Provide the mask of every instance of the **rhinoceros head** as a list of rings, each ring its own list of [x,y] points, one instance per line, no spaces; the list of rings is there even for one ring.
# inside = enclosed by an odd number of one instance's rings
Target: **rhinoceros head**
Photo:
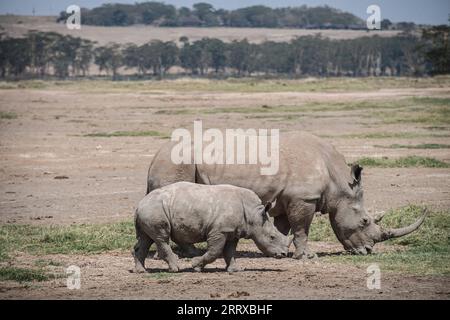
[[[335,205],[335,210],[331,211],[329,216],[332,227],[338,239],[343,245],[346,250],[356,254],[367,254],[372,252],[374,244],[388,239],[402,236],[410,233],[418,229],[424,220],[426,213],[414,223],[409,226],[397,229],[385,229],[377,223],[382,219],[382,215],[371,216],[366,211],[364,205],[361,178],[362,167],[354,164],[351,168],[351,180],[344,190],[339,190],[337,194],[337,199]]]
[[[279,258],[286,257],[289,249],[289,241],[288,237],[282,234],[274,225],[269,218],[268,211],[273,207],[273,203],[269,202],[263,206],[259,206],[251,219],[249,229],[250,236],[258,247],[265,255]]]

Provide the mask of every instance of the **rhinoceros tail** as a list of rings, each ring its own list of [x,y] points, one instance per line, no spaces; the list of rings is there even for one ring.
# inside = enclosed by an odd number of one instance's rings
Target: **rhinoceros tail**
[[[141,230],[137,220],[138,209],[136,209],[134,217],[134,223],[136,234],[136,239],[139,239],[139,236],[141,232]]]

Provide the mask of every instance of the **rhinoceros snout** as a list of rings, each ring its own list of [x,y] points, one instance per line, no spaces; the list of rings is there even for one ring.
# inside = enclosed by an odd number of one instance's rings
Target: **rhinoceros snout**
[[[275,254],[275,258],[280,259],[286,257],[287,257],[287,252],[283,252]]]

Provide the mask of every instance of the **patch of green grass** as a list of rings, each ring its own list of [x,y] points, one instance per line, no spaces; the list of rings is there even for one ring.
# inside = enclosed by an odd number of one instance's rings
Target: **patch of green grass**
[[[168,272],[154,272],[156,273],[151,273],[147,274],[148,277],[159,280],[163,280],[171,278],[175,276],[176,274]]]
[[[17,85],[15,83],[11,82],[9,82],[1,81],[0,84],[0,90],[17,89]]]
[[[343,255],[332,257],[326,257],[325,260],[335,262],[349,263],[360,266],[367,266],[374,263],[378,264],[382,271],[392,271],[398,273],[406,273],[420,275],[441,275],[450,276],[450,253],[447,249],[443,252],[435,251],[429,251],[423,248],[411,248],[411,249],[392,251],[394,252],[376,253],[364,256],[348,255]]]
[[[45,281],[49,280],[49,276],[41,269],[29,269],[13,267],[0,267],[0,280],[4,281],[8,280],[20,282],[41,281]]]
[[[419,98],[409,98],[396,101],[396,104],[400,107],[396,109],[388,111],[377,111],[373,113],[373,116],[381,119],[383,123],[391,124],[402,123],[415,123],[436,125],[441,124],[450,124],[450,98],[430,97],[423,97]]]
[[[428,144],[407,145],[397,144],[392,144],[387,146],[379,145],[375,145],[375,147],[381,148],[400,149],[446,149],[450,148],[450,145],[446,144],[439,144],[431,143],[433,144],[426,143]]]
[[[59,262],[49,259],[39,259],[34,262],[35,265],[42,268],[42,267],[51,266],[61,266],[63,265]]]
[[[57,85],[57,83],[53,81],[33,80],[24,80],[26,81],[21,81],[17,82],[17,88],[20,89],[43,89],[47,88],[52,85]]]
[[[87,134],[83,136],[88,137],[107,137],[105,138],[114,137],[148,137],[146,136],[165,138],[169,138],[168,136],[158,131],[152,131],[154,130],[150,131],[117,131],[109,133],[102,132]]]
[[[17,118],[17,114],[16,114],[12,112],[8,112],[0,111],[0,119],[15,119]]]
[[[374,132],[372,133],[359,133],[353,134],[335,135],[331,136],[327,135],[320,135],[321,137],[326,138],[333,138],[366,139],[407,139],[427,137],[441,138],[445,138],[450,137],[450,134],[427,133],[409,132]]]
[[[195,114],[195,110],[185,108],[187,109],[164,109],[155,111],[155,114],[160,115],[170,115],[189,114]]]
[[[433,212],[429,212],[423,224],[420,229],[406,236],[390,240],[387,242],[389,243],[418,248],[424,248],[437,251],[450,251],[450,209],[441,211]],[[415,205],[411,205],[387,212],[381,223],[384,227],[399,228],[410,224],[423,214],[424,207]]]
[[[291,120],[299,113],[330,112],[345,111],[356,111],[375,110],[374,115],[386,122],[392,123],[397,122],[446,122],[448,118],[448,107],[442,107],[448,103],[446,98],[435,98],[429,99],[423,98],[402,98],[404,99],[390,100],[358,101],[336,102],[309,102],[296,105],[273,105],[251,106],[237,106],[206,108],[163,109],[155,111],[155,114],[173,115],[184,114],[226,114],[231,113],[256,115],[250,117],[279,117],[283,118],[286,117],[285,113],[290,113]],[[369,116],[368,115],[360,114],[359,117]]]
[[[231,78],[223,80],[180,78],[173,80],[151,81],[122,81],[94,80],[100,82],[99,87],[104,86],[108,88],[134,90],[146,90],[195,91],[217,91],[240,92],[270,92],[291,91],[295,92],[333,91],[370,91],[377,90],[381,88],[410,88],[439,87],[450,82],[450,77],[442,76],[443,77],[423,78],[403,78],[385,77],[363,78],[342,78],[276,79],[248,78]],[[94,90],[97,85],[93,86],[91,80],[75,82],[71,80],[71,85],[87,87]],[[60,83],[67,83],[70,81],[55,81],[53,85]]]
[[[0,262],[7,261],[9,261],[11,258],[9,254],[8,255],[8,251],[4,245],[5,244],[0,244]]]
[[[39,255],[50,254],[84,254],[97,253],[114,250],[130,250],[135,242],[135,232],[133,223],[128,221],[115,223],[98,225],[47,226],[21,225],[8,224],[0,226],[0,254],[7,257],[16,251]]]
[[[55,84],[55,82],[54,81],[32,80],[23,80],[19,81],[14,81],[10,82],[6,81],[1,81],[0,84],[0,90],[19,89],[44,89],[49,87]]]
[[[444,162],[433,158],[418,156],[408,156],[394,159],[390,159],[386,157],[382,158],[373,158],[365,157],[360,159],[356,161],[359,165],[370,167],[395,168],[412,167],[440,168],[450,168],[450,163]]]
[[[350,263],[363,266],[373,263],[379,264],[382,271],[385,270],[424,275],[450,275],[450,210],[430,212],[421,227],[416,231],[406,236],[386,241],[385,244],[391,244],[396,245],[395,250],[390,249],[381,253],[377,252],[377,246],[375,246],[375,251],[371,255],[363,256],[347,254],[323,257],[324,260],[332,262]],[[422,213],[424,208],[414,205],[392,210],[387,213],[381,223],[384,227],[397,228],[412,224]],[[318,241],[337,242],[327,217],[320,217],[314,219],[309,236],[311,240]]]
[[[450,129],[450,127],[448,126],[438,126],[434,125],[436,126],[430,126],[424,127],[425,129],[435,131],[445,131]]]
[[[416,97],[412,98],[412,100],[417,103],[420,103],[428,105],[440,106],[445,107],[449,107],[450,105],[450,98],[434,97]]]
[[[264,93],[271,92],[335,92],[358,91],[372,91],[384,88],[426,88],[441,87],[450,84],[450,77],[446,76],[441,77],[419,78],[380,77],[366,78],[331,78],[285,79],[241,78],[231,78],[222,80],[208,79],[179,78],[172,80],[160,80],[113,81],[102,79],[86,79],[74,81],[54,81],[30,80],[14,82],[0,82],[0,89],[55,89],[72,90],[95,93],[114,92],[136,92],[147,93],[165,91],[188,92],[260,92]]]
[[[436,109],[429,109],[425,111],[406,110],[399,112],[380,112],[374,113],[375,117],[381,118],[383,123],[388,124],[408,123],[429,124],[450,124],[450,108],[438,108]]]
[[[124,221],[120,222],[103,224],[61,225],[49,226],[27,225],[20,225],[10,224],[0,225],[0,253],[1,261],[6,261],[10,260],[16,252],[25,252],[35,255],[60,254],[95,254],[114,250],[129,251],[136,243],[134,223],[131,221]],[[59,262],[50,259],[39,259],[34,263],[38,266],[61,266]],[[206,241],[197,245],[197,248],[206,249]],[[176,247],[176,243],[170,242],[172,248]]]
[[[207,248],[207,244],[206,242],[202,242],[195,245],[198,249],[206,250]]]
[[[298,113],[304,113],[342,111],[348,111],[372,109],[390,109],[399,107],[391,101],[374,102],[370,101],[363,101],[361,102],[345,102],[333,103],[311,102],[295,105],[269,105],[255,106],[223,107],[207,108],[179,109],[159,110],[154,113],[157,114],[165,114],[169,115],[186,114],[226,114],[230,113],[243,114],[256,114],[256,117],[286,117],[285,113],[291,113],[290,117],[298,117]],[[266,116],[262,114],[270,114],[270,116]]]

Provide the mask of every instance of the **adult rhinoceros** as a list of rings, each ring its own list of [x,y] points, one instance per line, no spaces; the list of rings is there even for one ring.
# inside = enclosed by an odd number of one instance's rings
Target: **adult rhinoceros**
[[[358,165],[348,166],[343,156],[332,145],[313,135],[301,132],[280,135],[279,171],[274,175],[260,175],[260,164],[231,165],[221,164],[174,164],[171,160],[171,151],[175,143],[170,142],[162,147],[155,156],[149,168],[147,193],[153,190],[178,181],[186,181],[205,184],[229,184],[253,190],[263,201],[272,201],[276,199],[276,206],[269,212],[274,218],[274,224],[282,233],[287,234],[292,230],[295,248],[293,258],[312,258],[316,254],[310,251],[307,244],[309,229],[315,212],[328,213],[332,229],[346,250],[358,254],[371,253],[374,244],[391,238],[403,236],[416,230],[423,222],[425,214],[413,224],[403,228],[386,230],[377,224],[381,217],[371,217],[365,209],[361,178],[362,168]]]

